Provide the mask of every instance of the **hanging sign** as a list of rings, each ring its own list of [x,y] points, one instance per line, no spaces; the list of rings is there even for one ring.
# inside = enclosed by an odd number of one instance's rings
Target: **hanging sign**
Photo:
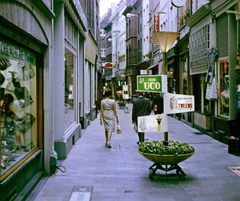
[[[156,37],[155,36],[151,36],[149,42],[152,43],[158,43],[158,41]]]
[[[166,93],[167,91],[167,76],[165,75],[145,75],[141,76],[137,76],[137,90],[145,92],[151,92],[162,93]]]
[[[122,93],[123,99],[129,99],[128,89],[128,85],[123,85],[122,87],[123,91],[123,95]]]
[[[113,68],[113,63],[111,62],[106,62],[105,64],[104,62],[104,67],[107,68]]]
[[[192,95],[173,94],[170,93],[165,93],[164,96],[164,113],[169,114],[181,113],[188,112],[193,112],[195,107],[194,104],[194,96]]]
[[[168,130],[168,119],[166,114],[160,114],[156,115],[142,116],[138,117],[138,132],[167,132]]]
[[[154,15],[154,32],[159,32],[160,31],[159,28],[159,24],[160,18],[158,13],[157,13],[155,14]]]

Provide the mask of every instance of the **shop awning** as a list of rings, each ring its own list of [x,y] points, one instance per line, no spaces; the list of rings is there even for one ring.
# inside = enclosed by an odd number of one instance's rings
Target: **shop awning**
[[[97,50],[97,46],[96,42],[93,38],[91,34],[88,34],[86,41],[86,46],[85,51],[86,49],[85,53],[85,57],[90,63],[95,64],[96,54]]]

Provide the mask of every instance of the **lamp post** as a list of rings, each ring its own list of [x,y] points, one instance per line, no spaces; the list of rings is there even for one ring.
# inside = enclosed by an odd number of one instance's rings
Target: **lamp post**
[[[159,32],[154,32],[154,34],[159,44],[163,54],[163,74],[166,75],[167,75],[166,57],[166,53],[168,52],[172,45],[179,35],[179,33],[177,32],[163,32],[157,31]],[[168,132],[164,132],[164,141],[167,142],[168,140]],[[160,70],[159,73],[160,75]]]

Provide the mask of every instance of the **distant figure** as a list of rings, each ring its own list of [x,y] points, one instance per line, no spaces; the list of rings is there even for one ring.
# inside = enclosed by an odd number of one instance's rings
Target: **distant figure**
[[[115,100],[109,98],[111,98],[112,91],[108,89],[105,92],[105,99],[101,101],[100,118],[100,125],[102,125],[102,121],[103,122],[105,130],[105,135],[106,141],[105,146],[109,148],[111,148],[112,147],[110,143],[110,141],[112,136],[112,132],[116,131],[115,130],[115,116],[118,124],[119,122],[119,120],[117,114],[116,108],[116,104]]]
[[[162,114],[163,112],[163,98],[158,92],[154,98],[153,97],[152,109],[155,115],[158,114]]]
[[[150,114],[151,112],[151,104],[149,99],[148,98],[144,98],[142,92],[138,91],[136,91],[137,98],[135,99],[133,103],[132,114],[132,122],[137,128],[138,122],[138,117],[141,116],[145,116]],[[143,132],[138,132],[139,141],[136,143],[139,144],[139,142],[144,142],[145,137],[145,133]]]

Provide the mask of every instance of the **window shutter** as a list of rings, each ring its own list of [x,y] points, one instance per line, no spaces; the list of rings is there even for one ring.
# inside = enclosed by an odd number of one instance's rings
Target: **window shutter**
[[[217,47],[219,51],[219,57],[223,57],[228,56],[228,18],[227,14],[223,14],[217,18]]]

